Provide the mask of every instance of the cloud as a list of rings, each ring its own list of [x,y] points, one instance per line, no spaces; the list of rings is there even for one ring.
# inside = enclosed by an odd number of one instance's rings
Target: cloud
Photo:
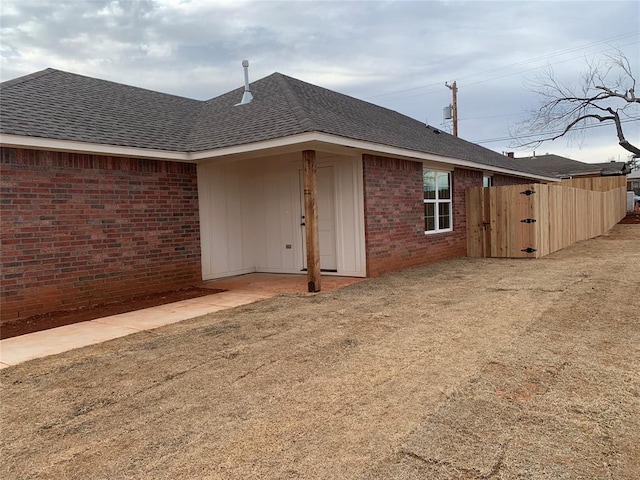
[[[612,46],[620,46],[630,58],[638,58],[638,4],[633,1],[608,2],[606,6],[595,2],[473,2],[452,1],[404,2],[383,1],[371,2],[301,2],[178,0],[136,1],[84,0],[64,1],[2,0],[2,31],[0,74],[3,80],[51,67],[198,99],[207,99],[242,85],[241,59],[250,59],[252,80],[277,71],[372,102],[434,124],[441,123],[442,108],[450,102],[450,93],[444,86],[444,81],[458,80],[461,116],[494,118],[462,123],[461,133],[468,139],[495,138],[508,134],[509,114],[525,111],[535,100],[523,89],[523,78],[550,63],[563,78],[577,75],[586,59]]]

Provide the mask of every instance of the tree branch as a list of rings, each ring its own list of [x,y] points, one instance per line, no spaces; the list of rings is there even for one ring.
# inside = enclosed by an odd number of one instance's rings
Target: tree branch
[[[605,96],[600,98],[606,98],[615,97],[620,98],[630,103],[640,103],[640,98],[635,98],[634,88],[632,87],[626,92],[623,94],[612,90],[604,86],[595,86],[595,89],[601,90],[607,93]]]
[[[588,115],[584,115],[576,119],[566,126],[564,130],[558,135],[548,138],[552,141],[565,135],[577,124],[589,118],[593,118],[598,120],[599,122],[603,122],[609,120],[615,120],[615,116],[603,116],[595,114],[590,114]]]
[[[595,121],[602,123],[612,122],[615,126],[619,145],[635,155],[640,155],[640,148],[630,143],[624,135],[621,114],[626,118],[637,118],[640,114],[638,107],[640,100],[635,93],[635,80],[628,59],[619,51],[614,55],[606,55],[604,62],[587,62],[588,70],[581,75],[582,81],[577,87],[559,82],[550,66],[545,73],[534,82],[527,81],[529,89],[540,96],[544,100],[539,108],[531,112],[529,118],[516,125],[516,129],[512,136],[518,146],[538,145],[546,141],[552,141],[567,135],[584,135],[584,129],[575,127],[584,122]],[[534,138],[534,140],[522,142],[522,138]]]

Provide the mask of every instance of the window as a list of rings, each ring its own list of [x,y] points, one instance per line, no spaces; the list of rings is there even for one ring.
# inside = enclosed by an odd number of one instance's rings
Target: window
[[[425,217],[425,233],[434,233],[452,230],[452,209],[451,176],[450,172],[442,172],[424,169],[423,174],[423,182]]]
[[[488,175],[484,175],[483,178],[483,187],[489,187],[493,186],[493,181],[492,176]]]

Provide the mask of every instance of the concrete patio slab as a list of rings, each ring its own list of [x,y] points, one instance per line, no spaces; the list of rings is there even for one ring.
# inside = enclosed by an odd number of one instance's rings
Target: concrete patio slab
[[[0,362],[9,365],[13,365],[37,358],[61,353],[79,347],[98,343],[131,334],[139,330],[121,326],[87,322],[83,322],[11,338],[0,341]]]
[[[141,310],[102,318],[90,321],[94,323],[106,324],[139,330],[144,330],[156,328],[217,311],[226,308],[221,306],[198,304],[191,304],[193,305],[186,304],[178,306],[175,304],[168,304],[176,306],[169,308],[165,308],[155,307]]]

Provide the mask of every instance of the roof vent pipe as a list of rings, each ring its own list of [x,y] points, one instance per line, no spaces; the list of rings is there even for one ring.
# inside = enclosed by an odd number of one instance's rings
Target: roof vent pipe
[[[249,64],[248,60],[242,60],[242,64],[244,71],[244,78],[245,86],[243,95],[241,101],[238,105],[243,105],[248,103],[252,101],[253,97],[250,91],[249,84],[248,70]]]

